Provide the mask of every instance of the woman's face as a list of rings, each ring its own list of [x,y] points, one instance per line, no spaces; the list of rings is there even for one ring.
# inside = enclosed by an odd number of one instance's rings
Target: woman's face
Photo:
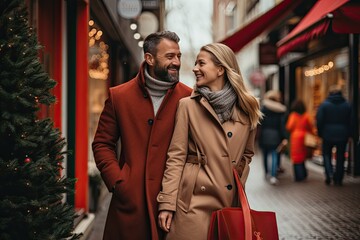
[[[196,79],[196,87],[205,86],[210,87],[211,91],[218,91],[222,89],[224,85],[225,82],[224,77],[224,68],[220,66],[216,66],[214,63],[211,58],[211,54],[205,51],[200,51],[198,55],[195,63],[195,67],[193,69]]]

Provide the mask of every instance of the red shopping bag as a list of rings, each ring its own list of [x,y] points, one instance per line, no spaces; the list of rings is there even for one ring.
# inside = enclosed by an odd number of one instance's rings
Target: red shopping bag
[[[235,168],[233,171],[235,178],[241,207],[230,207],[221,209],[213,212],[211,218],[210,226],[208,236],[208,240],[279,240],[278,231],[275,212],[261,211],[251,210],[245,193]]]

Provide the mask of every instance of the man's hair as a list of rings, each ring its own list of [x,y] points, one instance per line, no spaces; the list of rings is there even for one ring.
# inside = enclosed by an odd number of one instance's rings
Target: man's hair
[[[328,92],[330,93],[328,94],[341,93],[341,86],[337,85],[339,84],[335,84],[330,86]]]
[[[144,54],[147,53],[149,53],[155,56],[157,52],[157,47],[161,40],[163,39],[167,39],[176,42],[177,44],[180,40],[179,36],[174,32],[168,31],[162,31],[160,32],[156,32],[151,34],[146,37],[144,41],[143,48]]]

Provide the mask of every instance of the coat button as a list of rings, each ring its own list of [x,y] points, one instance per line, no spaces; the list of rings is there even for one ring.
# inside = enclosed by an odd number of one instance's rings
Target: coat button
[[[163,198],[163,196],[159,196],[159,199],[162,200]]]
[[[200,187],[201,191],[205,191],[206,190],[205,186],[201,186],[201,189]]]
[[[227,135],[230,139],[231,138],[233,134],[231,133],[233,132],[228,132]]]
[[[149,125],[153,125],[154,120],[152,119],[148,119],[148,123]]]
[[[145,92],[143,95],[144,98],[147,98],[148,96]]]
[[[232,190],[232,185],[230,184],[225,187],[229,190]]]

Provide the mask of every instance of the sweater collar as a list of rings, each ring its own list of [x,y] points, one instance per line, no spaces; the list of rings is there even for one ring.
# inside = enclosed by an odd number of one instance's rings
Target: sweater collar
[[[144,95],[144,96],[148,96],[149,93],[148,92],[146,88],[145,79],[146,79],[145,74],[145,69],[149,68],[146,62],[147,61],[143,61],[141,65],[138,73],[136,77],[138,84]],[[175,82],[169,89],[169,90],[174,89],[178,82]]]

